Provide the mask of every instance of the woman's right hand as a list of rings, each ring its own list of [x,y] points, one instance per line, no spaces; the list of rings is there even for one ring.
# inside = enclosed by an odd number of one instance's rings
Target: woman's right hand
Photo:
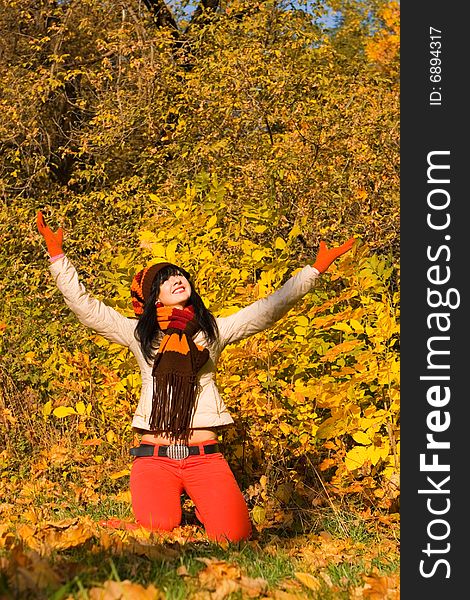
[[[37,227],[39,232],[44,238],[50,258],[52,259],[64,254],[62,246],[63,240],[63,230],[61,227],[54,233],[46,224],[42,212],[38,210],[36,221]]]

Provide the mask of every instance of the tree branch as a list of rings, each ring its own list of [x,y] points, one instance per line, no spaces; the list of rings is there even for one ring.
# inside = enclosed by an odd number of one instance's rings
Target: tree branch
[[[178,38],[180,33],[176,21],[168,7],[166,5],[164,1],[160,0],[143,0],[144,4],[148,8],[152,15],[155,23],[159,28],[168,28],[174,37]]]
[[[192,16],[190,24],[194,23],[200,20],[203,15],[206,14],[206,11],[210,11],[214,12],[218,9],[220,4],[220,0],[201,0],[194,12]]]

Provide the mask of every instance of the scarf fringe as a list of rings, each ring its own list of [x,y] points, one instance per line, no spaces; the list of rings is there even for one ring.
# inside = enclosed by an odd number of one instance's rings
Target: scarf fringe
[[[171,435],[171,439],[187,441],[190,433],[190,426],[196,401],[197,389],[197,375],[183,375],[172,372],[154,374],[153,382],[153,401],[150,419],[150,426],[152,430],[165,432]]]

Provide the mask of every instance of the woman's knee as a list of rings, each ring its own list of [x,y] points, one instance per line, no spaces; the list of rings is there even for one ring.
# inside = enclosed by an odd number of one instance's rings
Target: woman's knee
[[[152,531],[171,531],[180,525],[181,521],[181,517],[176,515],[169,515],[155,514],[147,512],[143,512],[139,513],[134,511],[135,518],[137,523],[146,529]]]
[[[249,520],[244,520],[235,524],[230,524],[226,523],[219,527],[206,527],[207,536],[212,540],[219,542],[236,542],[249,540],[252,534],[252,526]]]
[[[170,531],[180,525],[182,517],[181,503],[179,494],[166,494],[160,499],[156,493],[150,494],[142,493],[142,489],[131,489],[132,507],[135,518],[138,523],[145,528],[153,531],[158,530]]]
[[[208,537],[213,540],[218,541],[223,541],[236,542],[250,539],[252,532],[252,525],[247,506],[243,498],[240,493],[239,501],[234,503],[227,502],[225,505],[226,510],[221,510],[206,511],[205,520],[200,519],[204,526]]]

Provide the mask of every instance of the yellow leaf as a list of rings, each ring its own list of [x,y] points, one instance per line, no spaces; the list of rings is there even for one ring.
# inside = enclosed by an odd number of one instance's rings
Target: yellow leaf
[[[251,510],[253,521],[257,524],[262,524],[266,519],[266,510],[261,506],[257,505]]]
[[[291,432],[291,427],[286,423],[280,423],[279,427],[282,432],[287,435]]]
[[[277,237],[275,241],[275,248],[281,250],[282,250],[286,247],[286,243],[281,237]]]
[[[120,502],[125,502],[130,504],[132,499],[131,498],[131,494],[129,490],[123,490],[125,491],[118,492],[115,497],[116,500]]]
[[[264,258],[265,254],[265,252],[264,251],[259,249],[255,249],[252,254],[252,256],[253,260],[257,262]]]
[[[47,401],[43,408],[43,412],[42,410],[44,416],[47,417],[51,414],[52,410],[52,401],[50,400],[48,401]]]
[[[292,239],[296,237],[301,233],[301,229],[298,224],[294,224],[293,228],[292,229],[289,234],[289,239]]]
[[[178,244],[178,240],[174,240],[170,241],[166,249],[166,257],[168,261],[173,263],[176,262],[176,251]]]
[[[130,470],[126,468],[117,472],[110,474],[110,478],[114,480],[115,480],[130,474]]]
[[[76,412],[80,415],[81,415],[85,414],[86,410],[86,407],[83,401],[78,401],[75,406]]]
[[[162,244],[158,243],[154,243],[151,247],[152,254],[154,257],[163,258],[166,256],[165,248]]]
[[[30,351],[25,354],[24,357],[25,358],[27,363],[31,364],[34,360],[35,356],[36,353],[34,351]]]
[[[354,331],[359,333],[364,331],[364,329],[361,323],[355,319],[351,319],[349,322]]]
[[[372,443],[372,441],[364,432],[358,431],[352,435],[353,439],[357,442],[364,445],[368,445]]]
[[[356,446],[347,453],[345,458],[345,462],[346,468],[350,471],[352,471],[361,467],[362,467],[365,462],[370,459],[368,448],[363,446]]]
[[[345,423],[344,419],[338,418],[334,418],[330,417],[323,422],[319,427],[317,431],[316,436],[321,439],[330,439],[343,434],[346,432]]]
[[[209,219],[206,224],[206,229],[212,229],[217,222],[217,217],[216,215],[212,215]]]
[[[58,406],[60,407],[55,408],[53,412],[53,415],[59,418],[63,418],[77,413],[73,407]]]
[[[148,230],[144,230],[140,232],[139,233],[139,240],[142,242],[154,242],[156,238],[154,233]]]
[[[376,465],[380,459],[385,460],[389,453],[389,445],[387,440],[382,447],[378,446],[373,446],[369,448],[370,454],[370,459],[373,465]]]
[[[295,572],[296,578],[304,585],[308,588],[312,590],[317,591],[320,589],[321,585],[320,581],[309,573],[301,572]]]

